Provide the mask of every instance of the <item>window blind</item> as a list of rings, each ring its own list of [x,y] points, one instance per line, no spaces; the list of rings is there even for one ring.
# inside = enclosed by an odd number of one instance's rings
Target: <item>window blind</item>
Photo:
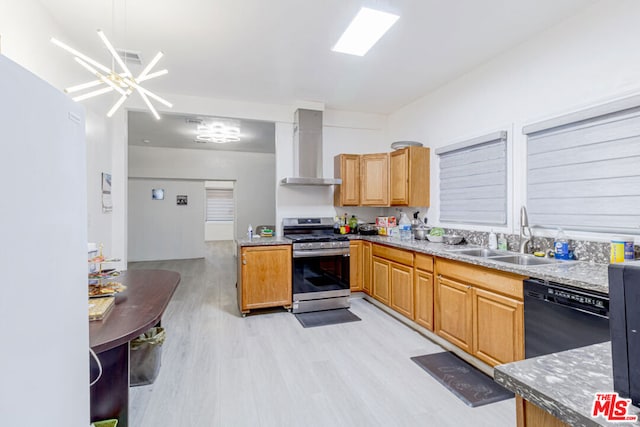
[[[640,234],[640,107],[613,112],[542,130],[532,124],[533,132],[527,133],[527,207],[531,224],[548,228],[561,227],[578,230],[601,232],[619,232]]]
[[[223,222],[234,221],[234,202],[233,189],[206,189],[206,222]]]
[[[436,150],[439,159],[440,195],[440,222],[446,222],[495,225],[505,225],[507,220],[507,131],[501,131]]]

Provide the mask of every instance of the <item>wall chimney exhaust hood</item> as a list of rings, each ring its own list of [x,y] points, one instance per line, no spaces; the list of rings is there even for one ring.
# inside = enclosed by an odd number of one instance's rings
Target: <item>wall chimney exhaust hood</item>
[[[293,146],[294,162],[294,177],[286,177],[281,180],[281,185],[322,185],[326,186],[330,185],[341,184],[341,179],[327,178],[323,178],[322,137],[322,124],[323,112],[314,110],[303,109],[299,109],[295,111],[294,120]]]

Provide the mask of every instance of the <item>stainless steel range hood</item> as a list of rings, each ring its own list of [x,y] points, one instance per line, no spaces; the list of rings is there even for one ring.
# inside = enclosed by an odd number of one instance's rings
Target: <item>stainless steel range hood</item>
[[[294,122],[294,139],[293,143],[294,157],[294,177],[286,177],[281,180],[281,185],[330,185],[341,184],[341,179],[329,178],[324,178],[323,173],[322,156],[323,152],[322,148],[323,144],[322,139],[322,111],[303,109],[299,109],[295,111]]]

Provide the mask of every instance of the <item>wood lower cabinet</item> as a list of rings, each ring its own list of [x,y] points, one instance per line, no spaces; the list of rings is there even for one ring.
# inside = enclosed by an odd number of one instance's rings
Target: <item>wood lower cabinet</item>
[[[363,287],[363,248],[362,241],[350,241],[350,290],[353,292],[362,291]]]
[[[341,154],[334,157],[334,177],[342,180],[342,184],[335,186],[334,191],[334,206],[356,206],[360,204],[360,195],[361,179],[360,168],[361,156],[356,154]]]
[[[551,414],[532,403],[524,399],[520,396],[516,394],[516,427],[569,427],[569,425],[563,422]]]
[[[473,319],[472,315],[473,303],[473,290],[472,286],[441,276],[439,276],[437,280],[436,301],[436,333],[459,347],[469,353],[472,353],[473,337]]]
[[[414,300],[413,277],[414,271],[413,267],[400,264],[393,262],[389,262],[390,268],[390,299],[391,307],[408,318],[414,320]]]
[[[381,153],[379,154],[367,154],[361,155],[360,172],[361,170],[360,205],[365,206],[389,206],[389,153]]]
[[[373,297],[386,305],[389,305],[390,287],[390,273],[389,275],[390,267],[388,261],[373,255],[372,260],[372,289]]]
[[[413,266],[414,260],[414,256],[413,252],[381,245],[372,245],[373,262],[372,262],[373,296],[377,299],[410,319],[414,320],[414,292],[413,279],[414,271]]]
[[[277,245],[275,246],[250,246],[241,248],[238,266],[238,302],[241,313],[246,314],[252,309],[282,306],[290,309],[292,302],[292,262],[291,245]]]
[[[372,243],[364,241],[362,243],[362,263],[363,267],[362,272],[362,287],[364,292],[370,295],[372,294]]]
[[[524,331],[523,318],[524,314],[522,302],[479,288],[474,289],[473,306],[474,341],[473,354],[492,366],[518,360],[524,359],[523,345],[524,341],[523,335]]]
[[[524,359],[524,318],[522,281],[524,277],[459,262],[437,258],[436,269],[438,273],[436,289],[435,331],[439,335],[492,366]]]
[[[425,271],[416,269],[414,274],[415,292],[415,319],[416,323],[431,331],[434,331],[434,293],[433,274]]]

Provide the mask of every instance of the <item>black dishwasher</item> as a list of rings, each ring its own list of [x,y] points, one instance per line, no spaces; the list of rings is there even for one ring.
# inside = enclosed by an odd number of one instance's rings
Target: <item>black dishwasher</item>
[[[530,358],[594,344],[610,340],[609,323],[609,297],[605,294],[582,290],[551,282],[535,279],[524,280],[525,357]]]

